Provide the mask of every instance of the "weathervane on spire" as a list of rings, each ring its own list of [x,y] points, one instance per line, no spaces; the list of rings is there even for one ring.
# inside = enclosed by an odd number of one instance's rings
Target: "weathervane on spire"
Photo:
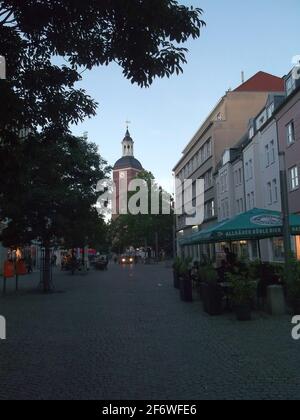
[[[131,123],[131,121],[127,120],[126,120],[125,124],[126,122],[126,126],[127,130],[129,130],[129,126]]]

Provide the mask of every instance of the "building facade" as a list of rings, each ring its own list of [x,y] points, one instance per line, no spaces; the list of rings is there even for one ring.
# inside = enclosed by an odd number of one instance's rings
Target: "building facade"
[[[289,208],[290,213],[300,214],[300,80],[299,67],[298,69],[298,76],[295,72],[295,68],[288,76],[285,77],[285,86],[286,96],[285,100],[276,113],[276,119],[279,143],[279,150],[285,154],[285,163],[288,180]],[[298,258],[300,259],[300,237],[298,236],[292,244]]]
[[[263,72],[260,72],[233,91],[228,91],[213,110],[184,150],[182,157],[173,170],[175,177],[181,180],[190,179],[194,182],[198,179],[205,179],[205,196],[204,223],[200,226],[187,226],[185,215],[178,216],[176,226],[178,240],[183,237],[188,236],[196,230],[206,229],[217,222],[218,216],[218,202],[214,179],[217,166],[225,150],[232,148],[247,130],[249,119],[258,113],[265,104],[270,92],[279,92],[283,90],[284,83],[282,79]],[[198,256],[202,253],[211,254],[215,251],[213,246],[206,246],[200,247],[196,246],[187,248],[187,253],[192,256]],[[233,201],[227,202],[224,197],[223,208],[226,215],[233,213]],[[233,178],[232,172],[226,182],[232,182]]]

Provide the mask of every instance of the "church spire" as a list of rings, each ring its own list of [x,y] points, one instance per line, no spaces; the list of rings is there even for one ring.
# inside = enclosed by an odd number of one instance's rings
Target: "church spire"
[[[130,134],[128,126],[126,132],[125,137],[122,142],[123,157],[130,156],[134,157],[134,142]]]

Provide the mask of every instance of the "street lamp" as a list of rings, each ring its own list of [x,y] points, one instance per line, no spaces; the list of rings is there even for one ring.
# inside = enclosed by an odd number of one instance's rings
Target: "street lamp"
[[[289,273],[288,266],[289,268],[290,259],[292,254],[291,241],[290,218],[289,210],[288,189],[288,181],[287,176],[286,165],[285,152],[279,152],[280,170],[281,195],[282,212],[283,216],[283,226],[284,248],[285,262],[287,270]]]

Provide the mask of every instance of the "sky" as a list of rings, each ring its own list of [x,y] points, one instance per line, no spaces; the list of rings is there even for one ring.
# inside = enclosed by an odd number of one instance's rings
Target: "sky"
[[[140,160],[144,168],[152,172],[160,184],[171,191],[172,169],[180,158],[183,150],[207,116],[212,108],[229,88],[233,89],[241,83],[241,71],[245,71],[246,80],[259,71],[265,71],[281,77],[288,73],[292,66],[292,58],[300,53],[299,31],[300,11],[300,0],[254,0],[250,1],[230,0],[179,0],[179,3],[201,7],[204,11],[203,18],[207,24],[198,40],[192,40],[185,45],[189,50],[188,63],[184,68],[184,74],[167,79],[157,79],[150,88],[142,89],[123,77],[121,68],[114,64],[84,73],[81,85],[99,104],[97,116],[73,128],[74,134],[79,135],[87,131],[89,140],[98,144],[101,155],[112,166],[122,155],[121,142],[125,134],[127,120],[131,121],[130,131],[135,143],[135,157]]]

